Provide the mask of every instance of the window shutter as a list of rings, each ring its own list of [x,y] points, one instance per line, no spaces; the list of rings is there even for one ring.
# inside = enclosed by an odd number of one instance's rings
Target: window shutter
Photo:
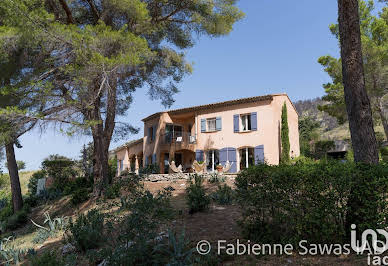
[[[228,158],[227,154],[228,152],[227,148],[224,148],[220,150],[219,153],[219,160],[221,165],[225,166],[228,159],[227,156]]]
[[[206,132],[206,119],[201,119],[201,132]]]
[[[145,166],[148,166],[148,157],[146,155],[145,160]]]
[[[239,132],[239,116],[240,115],[236,114],[233,116],[234,124],[234,131],[235,133]]]
[[[149,127],[148,130],[148,141],[151,142],[152,142],[152,133],[151,135],[152,131],[151,133],[151,127]]]
[[[263,163],[265,162],[264,157],[264,145],[258,145],[260,146],[256,146],[254,150],[255,164]]]
[[[232,164],[231,168],[229,171],[229,173],[236,173],[237,171],[237,154],[236,148],[231,147],[225,148],[220,151],[220,161],[222,165],[225,165],[227,160],[231,164]],[[224,155],[223,156],[223,151],[225,151]],[[225,163],[222,161],[225,160]],[[223,157],[224,156],[226,157]]]
[[[156,160],[156,154],[153,154],[152,157],[152,164],[156,164],[157,163]]]
[[[196,150],[196,161],[198,162],[202,162],[204,161],[203,157],[204,153],[202,150]]]
[[[252,131],[256,131],[257,129],[257,112],[253,112],[252,114],[251,112],[251,129]]]
[[[221,117],[217,117],[216,120],[216,129],[217,131],[221,131],[222,129],[222,118]]]

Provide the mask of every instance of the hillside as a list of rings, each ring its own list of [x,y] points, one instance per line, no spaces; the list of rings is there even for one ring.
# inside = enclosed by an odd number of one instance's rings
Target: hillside
[[[318,97],[314,99],[305,100],[301,100],[294,103],[295,106],[300,116],[301,117],[310,116],[316,121],[320,123],[320,135],[322,139],[341,140],[350,139],[350,133],[349,128],[347,123],[340,125],[335,118],[331,117],[326,113],[318,110],[318,106],[325,102],[320,98]],[[376,132],[381,132],[383,135],[383,129],[381,125],[375,125]]]

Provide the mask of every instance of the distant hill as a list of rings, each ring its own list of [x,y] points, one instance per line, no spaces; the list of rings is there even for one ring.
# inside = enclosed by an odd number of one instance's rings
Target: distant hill
[[[324,139],[339,140],[343,140],[350,139],[350,133],[348,123],[341,125],[338,124],[337,120],[326,113],[318,110],[318,106],[325,103],[321,98],[317,97],[317,98],[306,100],[301,100],[293,103],[295,106],[301,118],[306,116],[310,116],[316,121],[320,123],[321,138]],[[381,125],[377,125],[375,127],[375,131],[383,133],[383,129]]]
[[[330,116],[326,113],[318,110],[318,106],[324,104],[324,101],[320,98],[318,97],[314,99],[305,100],[301,100],[294,103],[296,108],[298,112],[301,117],[308,116],[312,117],[314,120],[318,121],[321,125],[321,130],[325,132],[332,130],[338,127],[339,126],[336,119]]]

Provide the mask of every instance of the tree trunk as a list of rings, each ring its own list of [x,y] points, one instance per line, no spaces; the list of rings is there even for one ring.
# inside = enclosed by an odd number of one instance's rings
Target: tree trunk
[[[97,132],[93,132],[94,154],[94,163],[93,167],[94,177],[94,195],[98,197],[102,195],[108,183],[108,153],[103,136],[103,135]]]
[[[109,182],[109,148],[115,126],[115,122],[117,99],[117,91],[115,79],[114,77],[110,82],[110,86],[107,90],[107,97],[105,121],[103,121],[100,110],[101,106],[101,96],[97,96],[94,105],[94,109],[88,113],[89,120],[97,121],[101,122],[94,125],[91,128],[93,138],[94,150],[94,163],[93,167],[94,175],[94,195],[98,197],[104,193],[105,189]],[[95,91],[98,93],[100,86],[96,86]]]
[[[12,197],[13,211],[15,212],[21,210],[23,206],[23,202],[19,178],[18,169],[15,157],[14,147],[14,143],[10,143],[5,146],[6,151],[7,163],[10,178]]]
[[[366,90],[365,85],[361,45],[359,11],[358,0],[338,0],[339,26],[341,49],[343,79],[345,99],[354,154],[354,158],[356,162],[363,162],[377,164],[379,159],[378,155],[377,144],[373,125],[373,121],[370,102]]]

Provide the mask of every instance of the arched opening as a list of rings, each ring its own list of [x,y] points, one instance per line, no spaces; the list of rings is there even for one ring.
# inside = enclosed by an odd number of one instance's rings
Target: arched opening
[[[254,148],[250,147],[244,147],[239,149],[240,161],[240,170],[242,170],[254,165],[255,165],[255,161],[254,152],[255,154]]]

